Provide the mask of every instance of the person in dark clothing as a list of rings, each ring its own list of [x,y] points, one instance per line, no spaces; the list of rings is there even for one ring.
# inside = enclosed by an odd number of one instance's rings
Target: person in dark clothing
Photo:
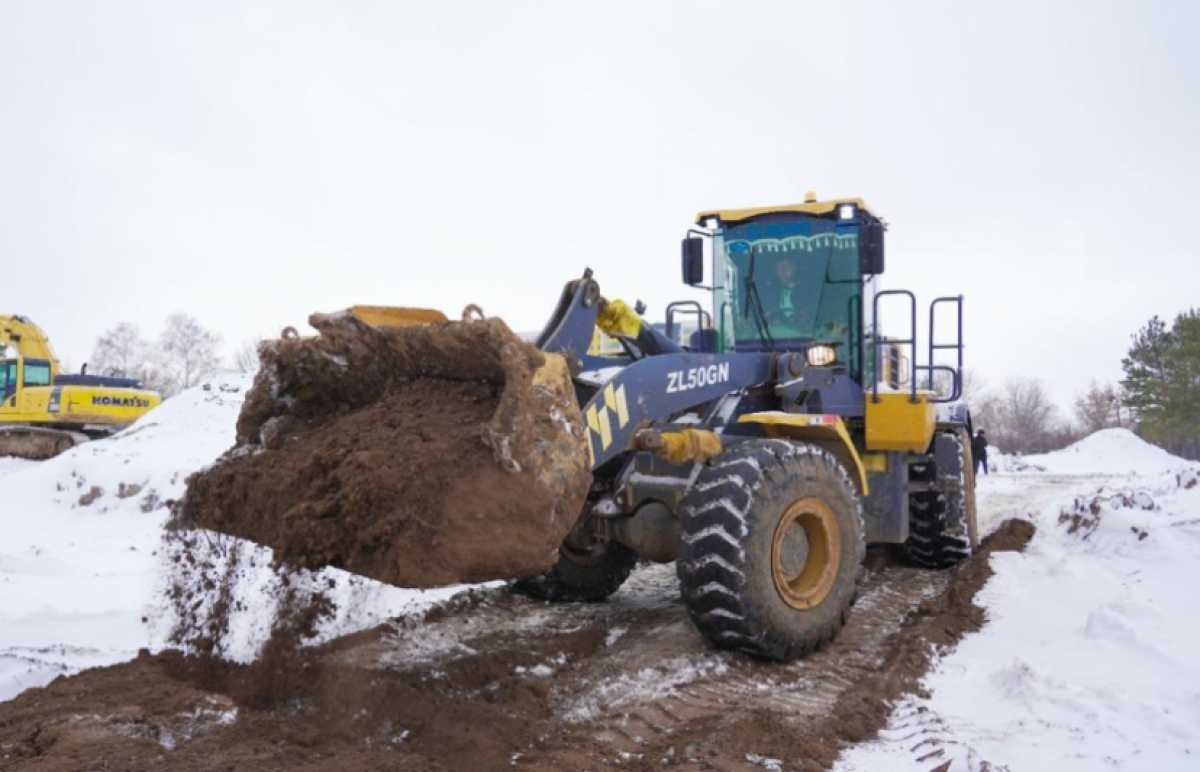
[[[779,321],[791,320],[795,314],[795,307],[792,293],[796,287],[796,263],[789,257],[783,257],[775,264],[775,274],[778,285],[774,316]]]
[[[984,432],[981,428],[972,440],[972,453],[974,464],[974,473],[978,475],[981,464],[985,475],[989,473],[987,459],[987,440]]]

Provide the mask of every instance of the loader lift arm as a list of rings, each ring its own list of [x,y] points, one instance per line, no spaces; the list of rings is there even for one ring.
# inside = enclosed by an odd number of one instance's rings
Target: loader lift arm
[[[772,354],[764,353],[706,354],[684,352],[678,345],[641,320],[633,310],[621,301],[606,301],[589,268],[580,279],[567,282],[553,316],[536,342],[543,352],[565,356],[574,375],[579,386],[594,390],[583,405],[583,413],[588,430],[591,465],[594,470],[633,448],[634,435],[640,429],[662,422],[665,418],[718,399],[730,392],[769,382],[772,372]],[[587,353],[596,326],[611,336],[626,339],[647,355],[637,359],[622,357],[598,357]],[[607,376],[595,381],[587,376],[601,372]]]

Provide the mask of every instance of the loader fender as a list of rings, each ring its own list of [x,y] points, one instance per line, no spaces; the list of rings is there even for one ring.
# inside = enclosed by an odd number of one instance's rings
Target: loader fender
[[[738,419],[739,423],[759,424],[767,436],[798,440],[819,446],[830,452],[841,462],[857,485],[860,496],[866,497],[869,493],[869,485],[866,470],[860,454],[853,442],[840,416],[827,414],[799,414],[780,411],[764,411],[740,415]]]

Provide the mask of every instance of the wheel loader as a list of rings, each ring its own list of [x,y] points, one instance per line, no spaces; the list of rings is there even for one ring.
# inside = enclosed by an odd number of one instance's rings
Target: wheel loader
[[[144,388],[134,379],[81,374],[75,375],[61,374],[59,362],[46,334],[26,316],[0,316],[0,355],[11,347],[16,356],[0,356],[0,455],[39,459],[52,457],[82,442],[108,435],[125,427],[159,404],[162,396]]]
[[[526,517],[554,539],[545,568],[514,579],[515,589],[549,601],[600,601],[618,589],[639,560],[675,563],[685,605],[695,626],[714,645],[781,662],[811,652],[837,634],[854,599],[867,544],[893,544],[918,565],[942,569],[965,559],[977,544],[969,414],[961,399],[963,297],[937,297],[928,307],[928,339],[918,341],[916,297],[910,291],[878,287],[884,267],[884,224],[860,198],[818,200],[812,195],[793,205],[702,212],[681,243],[682,282],[707,293],[710,302],[682,301],[667,306],[665,324],[653,325],[621,300],[605,298],[592,271],[566,284],[551,319],[535,341],[538,372],[508,377],[507,390],[557,386],[571,404],[538,408],[552,416],[523,434],[487,425],[480,434],[508,473],[529,475],[529,511],[515,515],[507,499],[505,517]],[[381,381],[373,363],[389,356],[405,374],[377,392],[404,387],[413,377],[487,379],[488,352],[464,344],[475,321],[450,322],[421,309],[358,307],[337,315],[313,315],[322,345],[302,368],[265,361],[255,388],[277,407],[256,406],[239,421],[239,443],[214,469],[238,470],[257,463],[260,476],[274,474],[271,456],[305,440],[302,431],[282,440],[278,422],[295,415],[309,421],[326,394],[305,384],[306,374],[321,366],[350,386]],[[360,456],[348,439],[342,457],[305,461],[304,478],[279,488],[277,499],[332,469],[315,487],[323,501],[280,505],[280,523],[313,522],[322,532],[321,561],[398,583],[387,564],[408,559],[380,545],[388,534],[373,533],[366,559],[336,552],[338,528],[350,528],[341,466]],[[219,499],[212,491],[235,485],[208,472],[201,484],[193,479],[183,506],[217,529],[269,543],[279,528],[238,525],[237,510],[264,476]],[[448,499],[466,512],[451,536],[427,541],[430,551],[491,528],[503,531],[477,487]],[[570,479],[553,499],[569,511],[561,530],[534,488]],[[339,339],[367,333],[370,346],[338,349]],[[885,336],[880,323],[885,309],[904,323]],[[574,463],[586,467],[592,481],[560,472]],[[597,329],[619,346],[596,346]],[[464,570],[459,579],[475,581],[488,574]],[[472,372],[454,372],[466,360]]]

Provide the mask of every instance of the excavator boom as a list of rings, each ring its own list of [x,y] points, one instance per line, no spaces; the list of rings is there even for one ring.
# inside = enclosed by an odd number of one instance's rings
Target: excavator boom
[[[44,360],[49,360],[52,376],[57,374],[60,368],[60,363],[48,338],[42,329],[26,317],[18,315],[0,315],[0,349],[6,346],[13,348],[21,358]]]

